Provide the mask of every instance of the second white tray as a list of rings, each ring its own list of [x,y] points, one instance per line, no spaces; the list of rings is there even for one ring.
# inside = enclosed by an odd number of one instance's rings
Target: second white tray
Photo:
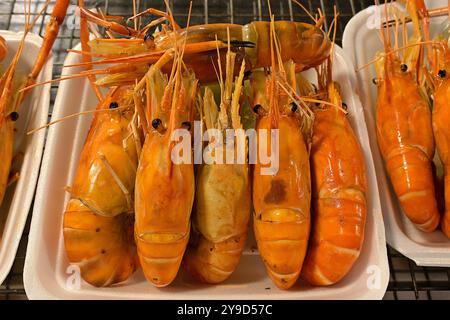
[[[20,117],[16,123],[16,131],[14,139],[14,151],[13,170],[18,170],[20,176],[17,182],[7,188],[0,212],[0,284],[5,280],[13,264],[31,206],[37,182],[43,152],[45,137],[45,129],[31,135],[26,135],[28,130],[47,124],[50,99],[50,83],[33,89],[26,98],[18,111]],[[27,75],[31,70],[42,43],[42,38],[35,34],[28,34],[25,41],[25,47],[19,62],[16,75]],[[8,48],[8,54],[5,61],[9,63],[16,51],[23,34],[9,31],[0,31],[0,35],[5,38]],[[37,80],[39,82],[50,80],[52,76],[53,58],[49,56]],[[17,166],[21,161],[21,166]]]
[[[378,90],[371,80],[376,77],[374,67],[372,66],[357,73],[358,85],[355,89],[359,93],[363,106],[369,134],[369,138],[375,165],[386,231],[386,237],[389,244],[404,255],[416,262],[420,266],[435,266],[450,267],[450,240],[439,230],[430,234],[419,231],[406,217],[403,213],[396,196],[388,179],[377,143],[374,109]],[[378,34],[379,23],[377,16],[384,19],[383,7],[372,6],[360,12],[352,18],[346,27],[343,38],[344,53],[353,61],[354,69],[364,65],[374,59],[376,53],[384,50]],[[426,2],[431,9],[447,5],[447,0],[431,0]],[[444,19],[432,19],[431,27],[432,31],[438,28]]]

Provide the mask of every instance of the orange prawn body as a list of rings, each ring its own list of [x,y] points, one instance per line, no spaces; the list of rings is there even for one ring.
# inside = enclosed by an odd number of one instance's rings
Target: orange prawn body
[[[124,281],[139,267],[133,233],[134,216],[132,198],[138,157],[135,142],[129,134],[129,126],[131,119],[130,111],[112,110],[96,113],[81,154],[73,185],[70,190],[71,196],[64,213],[63,231],[66,254],[70,263],[78,265],[84,280],[95,286],[107,286]],[[106,103],[112,100],[105,100],[102,105]],[[119,106],[122,104],[119,98]]]
[[[23,51],[25,43],[25,38],[22,39],[16,52],[10,64],[6,69],[4,74],[0,78],[0,154],[2,157],[2,161],[0,165],[0,204],[2,203],[8,183],[13,158],[14,132],[15,128],[14,123],[17,119],[17,111],[25,96],[25,91],[21,92],[17,90],[26,86],[28,81],[34,81],[39,74],[47,58],[58,32],[56,28],[51,36],[46,32],[43,41],[48,50],[43,50],[42,46],[27,80],[22,82],[16,89],[16,69]],[[69,4],[69,0],[57,0],[55,5],[52,11],[51,18],[57,17],[60,25],[65,17],[67,8]],[[5,59],[8,52],[8,47],[5,39],[0,35],[0,62]],[[26,25],[24,36],[30,31]]]
[[[357,139],[343,111],[333,106],[326,106],[314,109],[315,115],[311,153],[313,220],[312,234],[308,251],[301,276],[311,284],[320,286],[331,285],[342,279],[349,271],[358,257],[363,243],[366,217],[366,196],[367,188],[364,158]],[[342,104],[339,97],[337,91],[331,88],[331,93],[335,95],[334,102]]]
[[[206,163],[200,166],[197,172],[195,208],[192,220],[192,233],[188,251],[185,256],[185,265],[188,271],[197,278],[204,282],[211,283],[219,283],[225,281],[237,267],[246,241],[251,208],[251,197],[248,161],[241,163],[222,161],[225,163]],[[236,55],[229,50],[227,54],[227,79],[221,82],[221,103],[219,109],[216,104],[211,90],[206,87],[202,109],[203,118],[207,129],[227,128],[228,129],[243,130],[239,109],[239,103],[244,75],[245,65],[241,65],[239,76],[236,81],[232,80],[233,75],[230,69],[234,68]],[[237,138],[225,139],[221,152],[213,147],[217,139],[210,137],[208,146],[215,152],[226,154],[227,159],[237,160],[236,155],[243,151],[245,160],[248,154],[247,150],[239,150]],[[231,93],[234,85],[234,94]]]
[[[254,212],[253,216],[255,237],[257,241],[259,251],[270,277],[279,288],[287,289],[294,285],[300,274],[306,253],[310,229],[310,204],[311,196],[309,156],[305,142],[300,130],[300,123],[295,117],[287,115],[281,115],[278,120],[279,138],[279,165],[278,172],[273,175],[265,175],[261,174],[262,165],[258,163],[254,165],[253,178],[253,200]],[[263,129],[269,130],[273,128],[270,116],[263,116],[258,120],[257,131]]]
[[[165,286],[171,283],[176,276],[181,263],[184,252],[189,239],[190,227],[190,218],[194,197],[194,172],[192,164],[171,164],[169,145],[170,145],[170,133],[161,136],[156,132],[151,132],[146,138],[139,164],[136,183],[136,218],[135,233],[139,256],[144,273],[147,279],[157,286]]]
[[[16,70],[24,45],[24,41],[23,38],[10,64],[3,75],[0,78],[0,144],[0,154],[3,158],[0,164],[0,204],[2,203],[9,181],[10,172],[13,159],[15,128],[15,122],[17,119],[18,113],[16,112],[15,105],[18,100],[16,89],[18,81],[16,75]]]
[[[255,21],[246,25],[226,24],[214,24],[191,26],[188,33],[185,28],[178,31],[180,38],[183,39],[187,35],[186,42],[191,44],[212,41],[218,39],[225,43],[227,42],[227,29],[230,33],[230,40],[237,43],[241,42],[252,43],[253,45],[245,47],[244,49],[248,67],[252,69],[271,66],[271,57],[266,53],[270,52],[270,22],[266,21]],[[293,60],[296,64],[301,66],[305,69],[319,65],[329,56],[331,48],[331,42],[325,32],[316,26],[306,23],[287,21],[274,21],[274,28],[280,43],[281,57],[282,61]],[[170,49],[173,45],[173,37],[160,33],[156,33],[154,43],[156,48],[161,49]]]
[[[194,170],[192,162],[184,163],[174,163],[172,157],[174,141],[171,140],[174,130],[179,128],[184,120],[191,120],[191,114],[197,87],[197,82],[192,73],[181,80],[182,84],[178,88],[173,89],[173,97],[164,103],[171,102],[170,118],[168,128],[163,134],[155,130],[148,131],[142,151],[136,178],[135,199],[136,220],[135,225],[135,235],[139,258],[146,278],[157,287],[161,287],[169,285],[177,275],[190,235],[190,217],[193,204],[195,191]],[[175,103],[169,101],[176,99]]]
[[[417,84],[410,73],[401,71],[400,62],[388,54],[384,63],[384,77],[380,82],[378,88],[378,95],[376,107],[376,119],[378,143],[392,184],[405,214],[421,231],[430,232],[435,230],[439,223],[440,218],[437,205],[432,168],[432,159],[434,155],[434,142],[430,107],[427,102],[421,95]]]
[[[131,72],[126,76],[134,82],[135,72],[133,65],[138,65],[154,63],[166,52],[174,48],[175,37],[181,42],[186,40],[185,61],[188,67],[194,69],[200,82],[205,83],[213,82],[217,79],[214,67],[210,62],[217,59],[217,48],[223,49],[227,47],[227,33],[229,29],[231,44],[238,55],[236,64],[245,58],[247,70],[271,66],[270,55],[266,54],[270,51],[270,22],[257,21],[243,26],[234,24],[214,24],[190,26],[188,29],[166,30],[154,33],[151,38],[135,33],[136,39],[127,40],[115,39],[94,39],[90,44],[94,53],[100,54],[104,58],[94,62],[97,64],[123,64],[129,66]],[[276,21],[274,25],[275,31],[280,40],[281,54],[280,58],[284,61],[294,60],[300,70],[311,68],[319,65],[330,55],[331,47],[331,42],[327,34],[318,26],[304,23],[288,21]],[[128,36],[131,30],[123,30],[122,26],[117,26],[117,32],[124,33]],[[99,17],[95,17],[89,12],[88,19],[99,22]],[[166,71],[170,71],[170,66],[167,66]],[[221,56],[225,55],[221,49]]]
[[[441,225],[442,230],[446,236],[450,238],[450,139],[449,116],[450,80],[445,79],[438,85],[434,95],[433,123],[434,135],[438,152],[444,168],[445,198],[445,213],[442,218]]]

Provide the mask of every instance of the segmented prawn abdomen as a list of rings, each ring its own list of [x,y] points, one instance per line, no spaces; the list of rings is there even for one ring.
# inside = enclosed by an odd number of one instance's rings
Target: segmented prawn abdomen
[[[313,285],[331,285],[342,279],[351,269],[358,257],[363,243],[366,217],[366,194],[367,188],[364,158],[357,139],[344,113],[333,106],[315,110],[315,115],[311,156],[313,211],[312,223],[313,227],[309,247],[302,274],[303,278]]]
[[[434,142],[430,107],[421,95],[416,84],[410,75],[399,75],[390,71],[389,78],[380,83],[377,104],[377,131],[378,143],[392,184],[406,216],[422,231],[431,232],[435,230],[439,223],[440,218],[437,206],[432,168],[432,159],[434,155]]]
[[[287,289],[294,285],[301,271],[307,248],[310,229],[310,208],[311,194],[309,156],[297,119],[285,116],[281,116],[279,120],[279,164],[278,171],[273,175],[262,174],[261,170],[264,166],[259,162],[254,166],[253,183],[254,229],[259,251],[265,264],[269,275],[276,285],[283,289]],[[257,129],[267,129],[270,133],[271,122],[269,117],[263,117],[258,122]]]
[[[138,261],[134,241],[133,232],[134,218],[132,214],[124,213],[110,217],[99,216],[90,210],[77,199],[71,199],[68,204],[64,216],[64,241],[66,253],[68,260],[79,267],[81,275],[84,280],[92,285],[99,287],[107,286],[122,282],[128,279],[134,272],[138,266]]]
[[[193,233],[189,248],[185,257],[185,264],[188,271],[202,281],[209,283],[219,283],[225,281],[237,267],[246,241],[248,223],[250,215],[251,199],[248,166],[243,164],[204,164],[197,173],[195,211],[193,218]]]
[[[275,21],[275,31],[279,40],[282,61],[292,60],[297,64],[305,69],[317,66],[324,62],[331,52],[331,41],[325,32],[319,28],[313,25],[305,23],[288,21]],[[251,64],[252,68],[266,67],[271,65],[271,55],[266,53],[270,52],[270,23],[263,21],[256,21],[243,26],[243,40],[255,43],[255,48],[246,48],[246,54]]]

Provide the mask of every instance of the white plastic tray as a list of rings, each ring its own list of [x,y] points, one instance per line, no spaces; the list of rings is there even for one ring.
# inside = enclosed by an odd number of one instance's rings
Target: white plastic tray
[[[372,66],[357,73],[357,77],[359,86],[355,88],[359,93],[364,109],[377,176],[386,230],[386,237],[389,244],[394,248],[421,266],[435,266],[450,267],[450,242],[441,231],[436,231],[430,234],[425,233],[416,229],[403,213],[384,169],[383,162],[377,143],[374,108],[378,90],[371,80],[376,77],[374,67]],[[375,18],[376,7],[372,6],[362,11],[352,18],[346,27],[343,38],[343,46],[347,57],[353,60],[355,68],[373,60],[376,52],[384,50],[376,29],[379,25]],[[431,0],[426,2],[431,9],[447,5],[447,0]],[[431,32],[437,29],[444,19],[432,18]],[[384,12],[379,8],[382,18],[384,19]]]
[[[20,170],[20,178],[18,182],[8,188],[2,205],[0,209],[0,284],[3,282],[12,267],[33,198],[39,172],[45,138],[45,129],[32,135],[26,135],[27,130],[44,125],[47,121],[50,98],[50,84],[33,89],[21,106],[19,112],[19,119],[16,123],[17,131],[15,135],[14,154],[23,153],[24,157]],[[30,72],[43,40],[37,35],[29,34],[26,39],[25,47],[16,72],[26,76]],[[5,38],[8,48],[8,55],[5,61],[10,62],[18,47],[22,34],[8,31],[0,31],[0,35]],[[48,58],[37,81],[51,80],[52,75],[52,58]]]
[[[63,246],[62,223],[63,213],[68,197],[63,187],[71,184],[81,150],[92,118],[85,116],[65,121],[50,128],[38,186],[24,272],[24,282],[27,295],[32,299],[209,299],[379,299],[383,297],[387,286],[389,274],[383,224],[373,163],[362,108],[358,98],[354,93],[355,79],[349,63],[343,57],[343,50],[336,47],[335,76],[342,86],[345,100],[349,108],[351,121],[361,142],[366,161],[369,187],[366,236],[361,256],[349,275],[338,284],[327,288],[315,288],[300,284],[291,290],[285,291],[278,290],[267,276],[263,263],[257,253],[250,249],[256,247],[252,235],[237,270],[228,281],[220,285],[201,285],[182,272],[169,287],[159,289],[146,282],[141,270],[125,283],[111,288],[95,288],[83,282],[79,288],[73,287],[74,279],[73,269],[69,268]],[[94,108],[97,103],[86,79],[75,79],[64,82],[60,85],[54,109],[53,120],[58,119],[65,115]],[[79,56],[70,52],[64,64],[71,64],[79,62]],[[71,69],[64,69],[66,75],[81,70]]]

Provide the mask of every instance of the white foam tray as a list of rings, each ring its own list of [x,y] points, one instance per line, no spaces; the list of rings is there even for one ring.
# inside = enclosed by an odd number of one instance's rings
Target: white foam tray
[[[372,66],[357,73],[358,85],[355,89],[359,93],[364,109],[377,176],[385,224],[387,241],[394,248],[421,266],[435,266],[450,267],[450,240],[439,230],[429,234],[420,231],[407,219],[402,210],[384,169],[383,162],[376,140],[375,107],[377,92],[376,86],[372,83],[372,79],[376,77],[375,68]],[[383,9],[372,6],[360,12],[351,19],[345,30],[343,38],[343,46],[347,57],[352,60],[355,68],[363,65],[373,60],[376,52],[384,50],[378,35],[377,23],[374,14],[377,10],[381,10],[381,18],[385,19]],[[431,0],[426,2],[430,9],[447,5],[447,0]],[[431,29],[432,34],[440,25],[444,18],[432,18]]]
[[[14,154],[23,153],[24,157],[20,169],[20,178],[18,182],[8,188],[2,205],[0,209],[0,284],[4,281],[12,266],[26,222],[33,198],[36,186],[43,150],[45,138],[45,129],[32,135],[25,135],[28,130],[44,125],[47,121],[50,98],[50,84],[33,89],[19,109],[19,119],[16,123],[16,130],[14,148]],[[29,73],[40,48],[42,40],[38,35],[30,34],[26,37],[25,47],[16,72],[25,75]],[[7,31],[0,31],[0,35],[5,38],[8,48],[8,54],[5,61],[9,63],[16,51],[23,34]],[[51,80],[53,60],[49,57],[38,79],[40,81]]]
[[[110,288],[95,288],[83,282],[79,288],[73,286],[73,271],[69,266],[64,250],[62,228],[63,212],[69,197],[63,187],[71,184],[78,161],[79,154],[84,142],[92,117],[83,116],[52,126],[49,131],[37,192],[24,271],[24,282],[27,295],[32,299],[378,299],[382,298],[387,287],[389,275],[383,224],[374,168],[362,108],[358,98],[354,93],[355,79],[349,63],[343,56],[343,50],[336,47],[335,77],[340,83],[351,115],[350,119],[361,142],[366,161],[369,187],[366,234],[361,256],[348,276],[335,286],[324,288],[307,286],[303,283],[287,291],[278,290],[267,276],[263,263],[257,253],[250,249],[256,247],[252,234],[249,238],[248,246],[235,273],[222,285],[204,285],[197,283],[182,271],[174,282],[168,288],[157,288],[146,282],[141,271],[136,272],[126,283]],[[86,79],[74,79],[60,84],[53,114],[53,120],[72,113],[94,108],[97,103]],[[79,56],[70,52],[64,64],[71,64],[79,62]],[[81,70],[64,69],[66,75]]]

